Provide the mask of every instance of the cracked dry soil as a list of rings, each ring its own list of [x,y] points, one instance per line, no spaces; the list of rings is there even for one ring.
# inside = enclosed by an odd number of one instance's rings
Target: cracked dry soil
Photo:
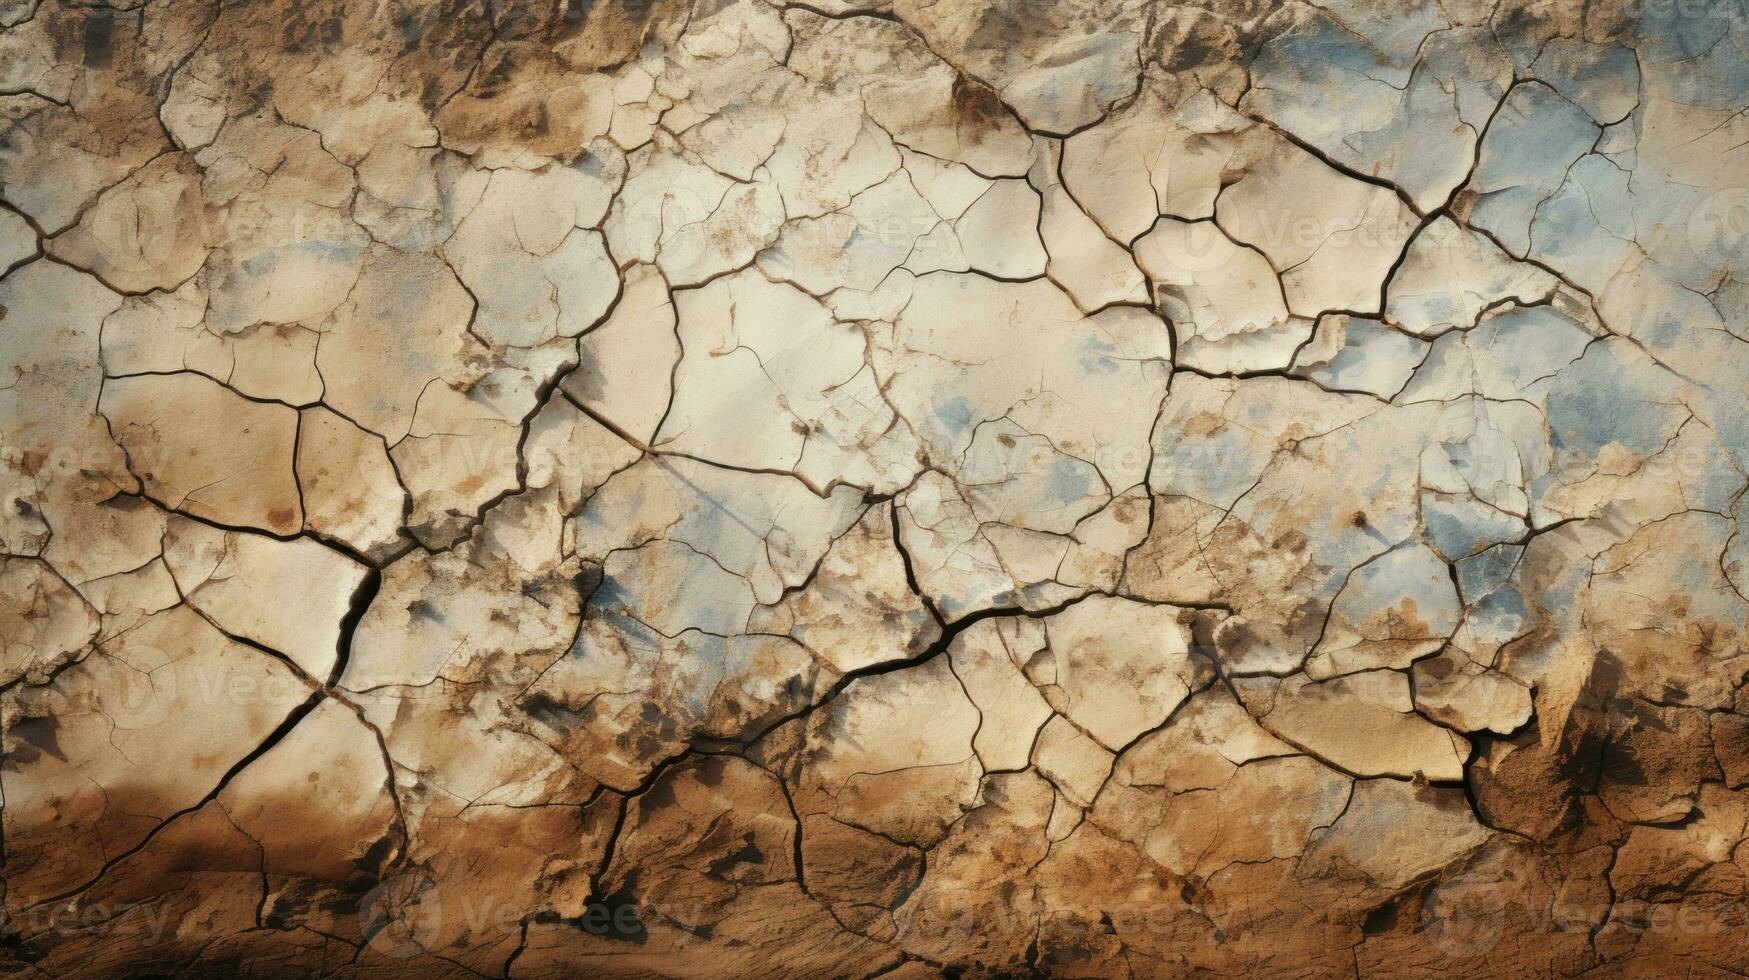
[[[1742,0],[696,0],[0,0],[0,972],[14,976],[648,977],[1725,976],[1749,972],[1749,6]]]

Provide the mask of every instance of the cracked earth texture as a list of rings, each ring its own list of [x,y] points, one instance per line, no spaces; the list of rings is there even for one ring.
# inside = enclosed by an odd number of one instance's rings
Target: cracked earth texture
[[[0,813],[0,973],[56,976],[624,976],[1741,975],[1749,964],[1749,11],[1743,0],[1194,0],[567,0],[0,2]]]

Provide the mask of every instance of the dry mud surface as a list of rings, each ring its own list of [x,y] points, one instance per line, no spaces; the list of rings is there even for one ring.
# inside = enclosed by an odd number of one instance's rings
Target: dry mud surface
[[[1744,0],[1195,0],[140,1],[0,0],[0,813],[0,972],[10,976],[656,977],[1741,975],[1749,960],[1749,10]]]

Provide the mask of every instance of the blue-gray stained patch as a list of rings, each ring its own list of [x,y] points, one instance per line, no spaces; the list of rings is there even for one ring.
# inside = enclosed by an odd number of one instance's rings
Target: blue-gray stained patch
[[[1457,497],[1423,493],[1421,504],[1429,540],[1440,554],[1451,560],[1463,558],[1490,546],[1522,537],[1526,530],[1524,523],[1493,508],[1467,497]]]
[[[1106,375],[1116,373],[1120,367],[1119,363],[1114,357],[1118,349],[1108,341],[1093,335],[1088,335],[1083,338],[1078,362],[1082,370],[1087,374]]]
[[[277,265],[277,254],[271,250],[256,253],[239,263],[239,268],[246,274],[252,276],[260,276],[269,273]]]
[[[1522,545],[1502,544],[1457,562],[1458,584],[1468,602],[1473,602],[1503,585],[1515,569],[1524,550]]]
[[[957,438],[964,435],[970,428],[975,420],[973,411],[964,396],[956,396],[945,401],[938,401],[932,407],[932,413],[935,419],[950,436]]]
[[[1092,477],[1086,464],[1070,459],[1057,459],[1051,466],[1046,477],[1046,488],[1050,498],[1063,505],[1077,501],[1086,496],[1092,485]]]
[[[1579,360],[1556,376],[1548,394],[1547,413],[1552,447],[1595,460],[1603,447],[1616,442],[1638,455],[1647,456],[1660,449],[1684,410],[1679,404],[1671,404],[1665,386],[1650,376],[1659,370],[1649,365],[1628,366],[1614,356],[1614,340],[1593,344]]]

